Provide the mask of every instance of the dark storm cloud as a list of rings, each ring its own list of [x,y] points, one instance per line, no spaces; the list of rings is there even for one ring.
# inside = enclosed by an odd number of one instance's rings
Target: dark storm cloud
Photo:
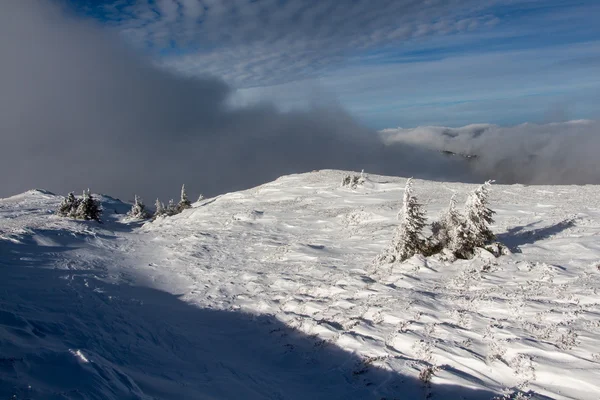
[[[6,2],[0,15],[0,89],[0,168],[1,178],[0,195],[4,196],[35,187],[62,192],[89,187],[97,191],[131,199],[134,192],[149,197],[176,197],[179,184],[186,183],[192,191],[212,194],[256,185],[288,173],[324,168],[365,169],[371,172],[429,177],[464,178],[464,172],[457,163],[426,149],[384,146],[374,134],[357,123],[341,109],[330,107],[283,113],[267,103],[241,108],[229,107],[231,91],[227,83],[211,78],[185,78],[154,67],[150,61],[133,52],[110,33],[92,23],[67,14],[53,3],[40,0]]]

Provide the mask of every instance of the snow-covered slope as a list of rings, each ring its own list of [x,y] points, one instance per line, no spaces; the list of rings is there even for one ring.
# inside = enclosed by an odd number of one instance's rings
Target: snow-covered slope
[[[494,231],[513,251],[513,255],[450,263],[416,257],[402,264],[379,266],[372,260],[386,248],[392,237],[405,179],[370,175],[366,184],[354,190],[338,187],[344,171],[322,171],[285,177],[253,189],[204,200],[182,214],[142,225],[121,222],[125,204],[105,197],[106,223],[68,221],[50,214],[61,198],[35,190],[0,202],[0,398],[127,398],[410,399],[414,398],[467,399],[517,398],[598,399],[600,395],[600,241],[600,188],[595,186],[494,186],[490,205],[497,213]],[[456,191],[460,202],[475,186],[416,180],[415,192],[434,219]]]

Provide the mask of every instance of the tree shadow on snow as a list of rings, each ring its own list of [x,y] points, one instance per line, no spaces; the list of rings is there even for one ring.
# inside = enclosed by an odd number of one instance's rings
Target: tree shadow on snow
[[[518,226],[507,230],[507,232],[497,235],[498,240],[509,248],[512,252],[520,253],[521,251],[520,247],[527,244],[532,244],[538,241],[550,238],[576,225],[574,219],[566,219],[564,220],[546,227],[535,229],[528,229],[538,223],[536,222],[523,226]]]
[[[0,398],[90,399],[424,399],[429,392],[419,380],[364,363],[359,357],[287,326],[270,316],[253,316],[238,312],[203,309],[185,302],[177,296],[153,289],[106,282],[100,270],[71,271],[43,268],[43,257],[36,263],[1,257],[0,262]],[[495,393],[432,383],[430,391],[436,399],[491,399]]]

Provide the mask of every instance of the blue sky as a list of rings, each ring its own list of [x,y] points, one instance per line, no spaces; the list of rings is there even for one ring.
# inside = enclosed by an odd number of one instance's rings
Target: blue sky
[[[511,125],[527,122],[552,122],[573,119],[600,119],[600,1],[532,0],[428,0],[150,0],[82,1],[68,0],[74,10],[97,20],[109,29],[115,30],[133,46],[148,54],[160,65],[186,75],[216,75],[238,90],[232,102],[240,104],[271,100],[284,109],[309,107],[323,102],[339,104],[371,128],[429,125],[459,126],[475,123]]]

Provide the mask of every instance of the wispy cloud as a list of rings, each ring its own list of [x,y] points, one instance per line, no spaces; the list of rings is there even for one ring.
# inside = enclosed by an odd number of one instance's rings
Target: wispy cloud
[[[598,47],[600,32],[596,19],[600,12],[600,4],[592,0],[569,2],[558,0],[437,0],[425,1],[403,0],[257,0],[145,0],[141,1],[119,0],[87,9],[98,19],[114,28],[131,43],[153,55],[156,63],[189,76],[213,75],[222,78],[235,88],[242,89],[238,97],[243,100],[268,96],[286,109],[298,105],[305,106],[319,96],[336,99],[362,121],[375,128],[429,124],[463,125],[474,122],[513,124],[528,121],[542,121],[562,104],[566,115],[575,118],[597,118],[599,108],[597,70],[600,66]]]
[[[536,122],[555,122],[566,119],[600,118],[600,79],[596,73],[600,66],[600,41],[571,45],[556,46],[535,50],[502,51],[476,54],[458,54],[434,60],[429,59],[400,64],[384,63],[351,66],[322,74],[320,78],[267,87],[238,90],[237,97],[246,103],[272,97],[283,108],[302,107],[312,103],[314,98],[326,96],[332,101],[336,101],[362,120],[379,129],[395,126],[412,127],[420,125],[441,125],[458,126],[485,122],[512,125],[525,121]]]
[[[275,84],[312,76],[358,52],[366,51],[379,46],[390,46],[412,39],[471,31],[495,24],[498,19],[488,12],[493,1],[457,0],[431,0],[426,2],[410,0],[383,0],[375,3],[369,0],[340,1],[334,0],[281,1],[269,0],[252,1],[246,0],[224,1],[202,0],[159,0],[117,4],[112,4],[103,10],[103,18],[107,19],[132,42],[139,46],[159,49],[168,54],[164,62],[180,71],[192,74],[209,73],[219,76],[239,87]]]

